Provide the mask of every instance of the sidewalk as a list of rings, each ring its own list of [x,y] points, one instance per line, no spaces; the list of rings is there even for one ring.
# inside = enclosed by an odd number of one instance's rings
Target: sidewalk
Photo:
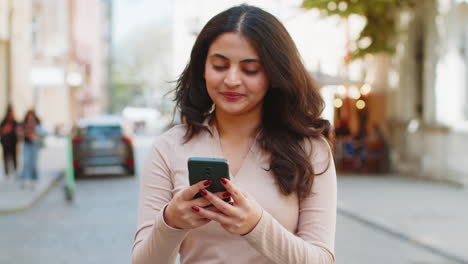
[[[338,177],[338,210],[339,216],[348,216],[366,225],[398,238],[417,245],[421,247],[456,263],[468,263],[468,189],[453,186],[441,183],[437,183],[392,175],[388,176],[373,175],[363,176],[344,175]]]
[[[20,183],[18,180],[6,182],[4,177],[3,162],[1,162],[0,169],[0,215],[3,214],[12,213],[27,209],[31,207],[47,193],[50,189],[63,175],[65,170],[66,154],[66,143],[65,138],[47,137],[44,148],[40,151],[38,164],[39,174],[39,179],[34,189],[32,190],[27,187],[24,189],[20,188]],[[21,159],[21,153],[19,153],[18,158]]]

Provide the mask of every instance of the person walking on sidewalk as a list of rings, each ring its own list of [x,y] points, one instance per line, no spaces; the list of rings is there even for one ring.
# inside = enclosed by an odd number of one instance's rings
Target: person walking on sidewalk
[[[204,27],[196,39],[189,62],[176,84],[176,102],[184,124],[173,127],[157,139],[146,161],[141,180],[137,229],[132,250],[133,264],[174,263],[179,252],[181,263],[257,263],[321,263],[335,263],[334,249],[336,218],[336,175],[330,146],[323,134],[327,134],[330,124],[321,118],[324,102],[300,58],[298,50],[284,27],[275,17],[259,8],[247,5],[239,5],[214,16]],[[205,188],[213,183],[208,180],[189,186],[187,163],[189,157],[225,158],[229,162],[231,181],[222,177],[221,182],[228,191],[223,193],[211,193]],[[233,199],[232,203],[222,200],[229,197]],[[198,193],[203,195],[199,198],[193,198]]]
[[[17,156],[18,128],[18,124],[15,119],[13,109],[11,105],[8,105],[6,112],[6,116],[0,124],[0,140],[2,147],[3,152],[4,166],[5,176],[7,181],[12,180],[16,177],[17,163]]]
[[[45,135],[45,132],[42,127],[40,120],[37,116],[34,110],[29,110],[26,114],[24,121],[22,125],[23,143],[23,169],[21,175],[22,184],[21,185],[23,189],[30,180],[31,189],[34,189],[35,184],[38,179],[38,169],[37,171],[38,155],[39,151],[42,145],[42,141]]]

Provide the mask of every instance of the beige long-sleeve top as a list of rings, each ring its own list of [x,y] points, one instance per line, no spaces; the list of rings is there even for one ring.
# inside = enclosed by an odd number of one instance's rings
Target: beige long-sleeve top
[[[153,146],[145,165],[142,176],[139,202],[138,225],[134,240],[133,250],[133,264],[163,264],[174,263],[179,252],[181,263],[199,264],[234,263],[279,263],[283,264],[334,263],[334,248],[336,217],[336,172],[328,143],[322,139],[312,139],[306,147],[310,154],[310,160],[316,172],[326,172],[315,177],[311,194],[301,202],[295,194],[287,196],[280,193],[272,173],[263,169],[269,167],[269,155],[262,150],[258,144],[254,143],[236,175],[231,175],[232,182],[244,191],[250,193],[263,208],[263,214],[257,226],[249,233],[243,236],[230,234],[214,221],[195,229],[175,229],[166,224],[163,217],[163,211],[174,195],[189,185],[187,163],[188,157],[204,157],[223,158],[216,126],[208,126],[213,136],[204,130],[187,143],[182,143],[186,128],[183,124],[175,127],[158,137]]]

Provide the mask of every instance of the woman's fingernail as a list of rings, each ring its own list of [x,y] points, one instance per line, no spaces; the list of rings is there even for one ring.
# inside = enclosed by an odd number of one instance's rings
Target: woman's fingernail
[[[207,195],[207,191],[203,189],[199,189],[201,190],[199,191],[202,195],[206,196]]]
[[[193,206],[191,207],[193,211],[199,212],[200,209],[196,206]]]
[[[227,202],[231,205],[234,206],[234,203],[232,202]]]
[[[220,178],[220,179],[223,184],[227,184],[227,179],[225,178]]]
[[[208,186],[213,182],[211,180],[206,180],[203,184],[205,185],[203,186]]]
[[[228,192],[226,192],[223,194],[223,198],[226,198],[231,196],[232,195]]]

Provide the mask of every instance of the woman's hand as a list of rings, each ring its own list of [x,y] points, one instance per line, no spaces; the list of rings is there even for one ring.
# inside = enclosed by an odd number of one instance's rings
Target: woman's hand
[[[194,210],[194,208],[199,208],[207,206],[212,203],[204,197],[193,199],[194,196],[202,189],[208,187],[212,181],[206,180],[190,186],[176,194],[165,209],[164,216],[164,220],[169,226],[180,229],[185,229],[196,228],[206,224],[211,221],[198,214]],[[212,207],[204,210],[211,211],[217,211],[216,207]],[[223,194],[219,192],[217,195],[221,196]]]
[[[220,197],[204,189],[200,190],[204,197],[219,210],[219,212],[213,211],[198,207],[196,208],[192,208],[194,212],[198,213],[199,216],[205,219],[213,220],[221,224],[224,229],[230,233],[242,235],[248,234],[258,223],[262,215],[262,208],[249,194],[241,192],[237,187],[228,180],[222,177],[221,181],[226,188],[227,192],[222,195],[222,197],[228,197],[230,196],[234,199],[234,203],[230,203],[223,201]]]

